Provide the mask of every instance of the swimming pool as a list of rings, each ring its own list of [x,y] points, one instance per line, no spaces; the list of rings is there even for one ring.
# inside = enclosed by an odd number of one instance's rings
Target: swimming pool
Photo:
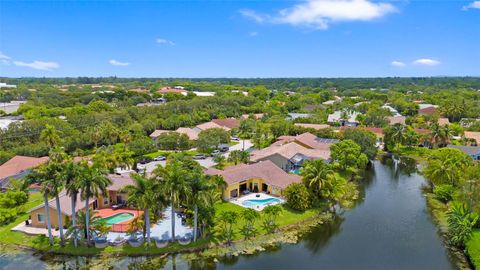
[[[267,198],[265,199],[252,199],[246,200],[242,202],[242,205],[246,207],[254,207],[261,206],[266,207],[264,206],[270,205],[277,204],[281,202],[281,200],[277,198]]]
[[[301,172],[300,171],[301,168],[297,168],[292,170],[289,172],[297,175],[300,175]]]
[[[104,218],[100,219],[99,222],[105,221],[107,225],[112,225],[117,224],[122,222],[127,221],[133,218],[134,216],[134,214],[125,212],[117,214]]]

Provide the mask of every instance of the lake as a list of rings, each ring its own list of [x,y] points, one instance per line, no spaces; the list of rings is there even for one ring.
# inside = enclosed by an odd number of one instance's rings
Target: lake
[[[362,196],[353,209],[341,211],[333,221],[319,226],[304,236],[298,244],[286,244],[271,250],[253,255],[226,258],[216,262],[201,259],[192,261],[183,259],[182,255],[172,256],[166,259],[154,258],[114,258],[104,259],[56,256],[43,256],[35,255],[30,252],[19,251],[14,254],[0,254],[0,269],[87,269],[95,266],[99,269],[158,269],[162,268],[171,269],[367,269],[371,270],[376,269],[455,269],[455,265],[447,251],[428,212],[421,188],[425,181],[423,177],[416,173],[414,161],[408,159],[396,160],[387,158],[381,161],[375,161],[372,170],[366,175],[362,190]]]

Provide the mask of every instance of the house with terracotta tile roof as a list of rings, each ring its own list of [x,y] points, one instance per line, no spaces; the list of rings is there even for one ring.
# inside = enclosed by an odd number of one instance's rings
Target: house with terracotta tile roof
[[[222,176],[227,185],[223,193],[223,200],[229,200],[241,196],[245,190],[253,192],[263,192],[277,196],[281,196],[284,189],[289,185],[293,183],[299,183],[302,181],[300,176],[289,174],[284,171],[269,160],[264,161],[252,164],[242,164],[226,168],[223,170],[219,170],[212,168],[206,169],[206,174]]]
[[[475,140],[477,145],[480,145],[480,132],[469,131],[465,131],[464,134],[464,136],[465,138]]]
[[[184,88],[174,87],[175,88],[168,87],[164,87],[158,90],[157,89],[157,93],[164,94],[170,93],[174,93],[181,94],[185,96],[188,94],[188,91],[183,89]]]
[[[445,126],[450,124],[450,122],[448,118],[438,118],[438,119],[437,123],[441,126]]]
[[[437,107],[432,106],[430,107],[426,107],[418,110],[418,114],[421,115],[430,115],[438,113],[438,111]]]
[[[107,189],[108,194],[103,194],[96,198],[90,198],[89,206],[94,210],[110,208],[115,205],[125,204],[127,199],[127,194],[120,191],[126,186],[135,184],[129,174],[110,174],[108,177],[112,183]],[[31,218],[31,227],[46,228],[46,213],[44,204],[42,204],[29,210]],[[71,198],[67,195],[65,191],[62,191],[59,196],[61,208],[61,213],[63,224],[65,224],[71,217],[72,210],[71,203]],[[59,226],[56,203],[55,199],[51,199],[48,203],[51,224],[54,229]],[[84,211],[85,207],[85,201],[78,194],[77,198],[76,211]]]
[[[29,173],[31,169],[37,166],[47,162],[49,158],[45,157],[36,158],[38,157],[19,156],[15,156],[0,166],[0,189],[4,189],[8,187],[10,179],[20,179]]]
[[[386,118],[389,123],[389,125],[401,124],[404,125],[406,124],[406,118],[407,117],[399,115],[401,116],[390,116],[386,117]]]
[[[175,131],[179,133],[187,135],[187,136],[189,139],[190,140],[197,140],[198,138],[199,131],[195,130],[191,128],[190,128],[181,127],[176,130]]]
[[[160,135],[164,133],[172,132],[174,131],[168,130],[156,130],[154,131],[148,136],[154,140],[156,140]]]
[[[230,129],[238,128],[240,125],[240,121],[234,118],[227,118],[223,119],[214,119],[210,122],[213,122],[218,125],[224,127],[226,127]]]
[[[312,134],[307,132],[296,136],[280,136],[277,141],[270,146],[263,149],[252,151],[250,158],[250,162],[259,162],[269,160],[277,166],[285,171],[291,171],[300,168],[305,160],[311,160],[322,159],[327,161],[330,160],[330,145],[339,141],[337,140],[319,138]]]

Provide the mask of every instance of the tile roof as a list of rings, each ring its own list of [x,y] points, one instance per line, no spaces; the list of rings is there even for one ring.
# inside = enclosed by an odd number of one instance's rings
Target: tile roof
[[[40,158],[24,156],[15,156],[0,166],[0,179],[1,179],[19,174],[27,170],[37,166],[44,163],[48,161],[48,157],[40,157]]]
[[[465,138],[474,139],[476,140],[477,144],[480,144],[480,132],[469,131],[465,131],[464,134]]]
[[[128,185],[133,184],[132,178],[127,174],[118,175],[114,174],[107,175],[112,182],[112,184],[106,189],[109,191],[118,191],[122,188]],[[67,195],[65,190],[59,194],[59,199],[61,207],[61,211],[64,215],[71,216],[72,211],[71,202],[71,198]],[[85,202],[80,195],[77,195],[76,210],[77,211],[81,210],[85,208]],[[57,209],[55,200],[53,197],[48,203],[50,207],[55,210]],[[44,204],[42,203],[36,207],[29,210],[28,212],[31,212],[35,210],[43,208]],[[94,199],[90,199],[90,203],[93,203]]]
[[[389,122],[390,125],[399,124],[405,125],[406,123],[406,117],[404,116],[389,116],[387,117],[386,117]]]
[[[223,171],[216,170],[212,170],[208,169],[206,172],[207,174],[216,175],[222,175],[226,183],[230,185],[243,181],[251,179],[259,178],[264,180],[266,184],[277,187],[282,188],[282,189],[293,183],[297,183],[301,182],[301,177],[297,175],[292,175],[285,172],[274,164],[274,163],[268,160],[248,165],[244,164],[239,165],[231,167],[229,167]]]
[[[439,118],[438,120],[438,124],[441,126],[449,125],[450,123],[448,118]]]
[[[437,108],[433,107],[425,107],[427,108],[420,109],[418,110],[418,114],[422,114],[427,115],[436,113],[438,111]]]
[[[196,126],[196,128],[201,129],[199,130],[204,130],[214,128],[220,128],[225,130],[228,131],[230,130],[230,128],[223,126],[220,125],[212,121],[204,123],[203,123]]]
[[[237,128],[240,126],[240,122],[237,119],[233,118],[227,118],[223,119],[213,119],[212,122],[213,122],[220,126],[226,127],[230,129]]]
[[[161,134],[170,132],[174,132],[170,130],[156,130],[149,135],[150,137],[150,138],[154,139],[158,138]]]
[[[446,146],[450,148],[454,148],[458,149],[466,154],[471,155],[480,155],[480,147],[478,146],[465,146],[451,145]]]
[[[159,93],[184,93],[188,92],[187,90],[175,88],[165,87],[162,88],[156,91]]]
[[[186,134],[190,140],[197,140],[198,138],[198,132],[190,128],[181,127],[177,129],[176,132],[184,134]]]

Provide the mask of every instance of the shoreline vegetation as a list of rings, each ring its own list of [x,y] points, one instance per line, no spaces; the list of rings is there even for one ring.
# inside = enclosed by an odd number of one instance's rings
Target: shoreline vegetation
[[[449,204],[439,200],[430,187],[426,186],[425,187],[422,192],[425,194],[427,207],[432,218],[439,232],[442,236],[444,245],[449,250],[449,256],[453,257],[456,263],[457,269],[480,269],[480,230],[475,230],[463,249],[452,244],[449,240],[449,229],[448,218]],[[393,153],[402,157],[414,159],[417,165],[421,167],[426,167],[431,150],[431,149],[415,147],[411,147],[399,146]],[[424,177],[428,180],[426,176]]]

